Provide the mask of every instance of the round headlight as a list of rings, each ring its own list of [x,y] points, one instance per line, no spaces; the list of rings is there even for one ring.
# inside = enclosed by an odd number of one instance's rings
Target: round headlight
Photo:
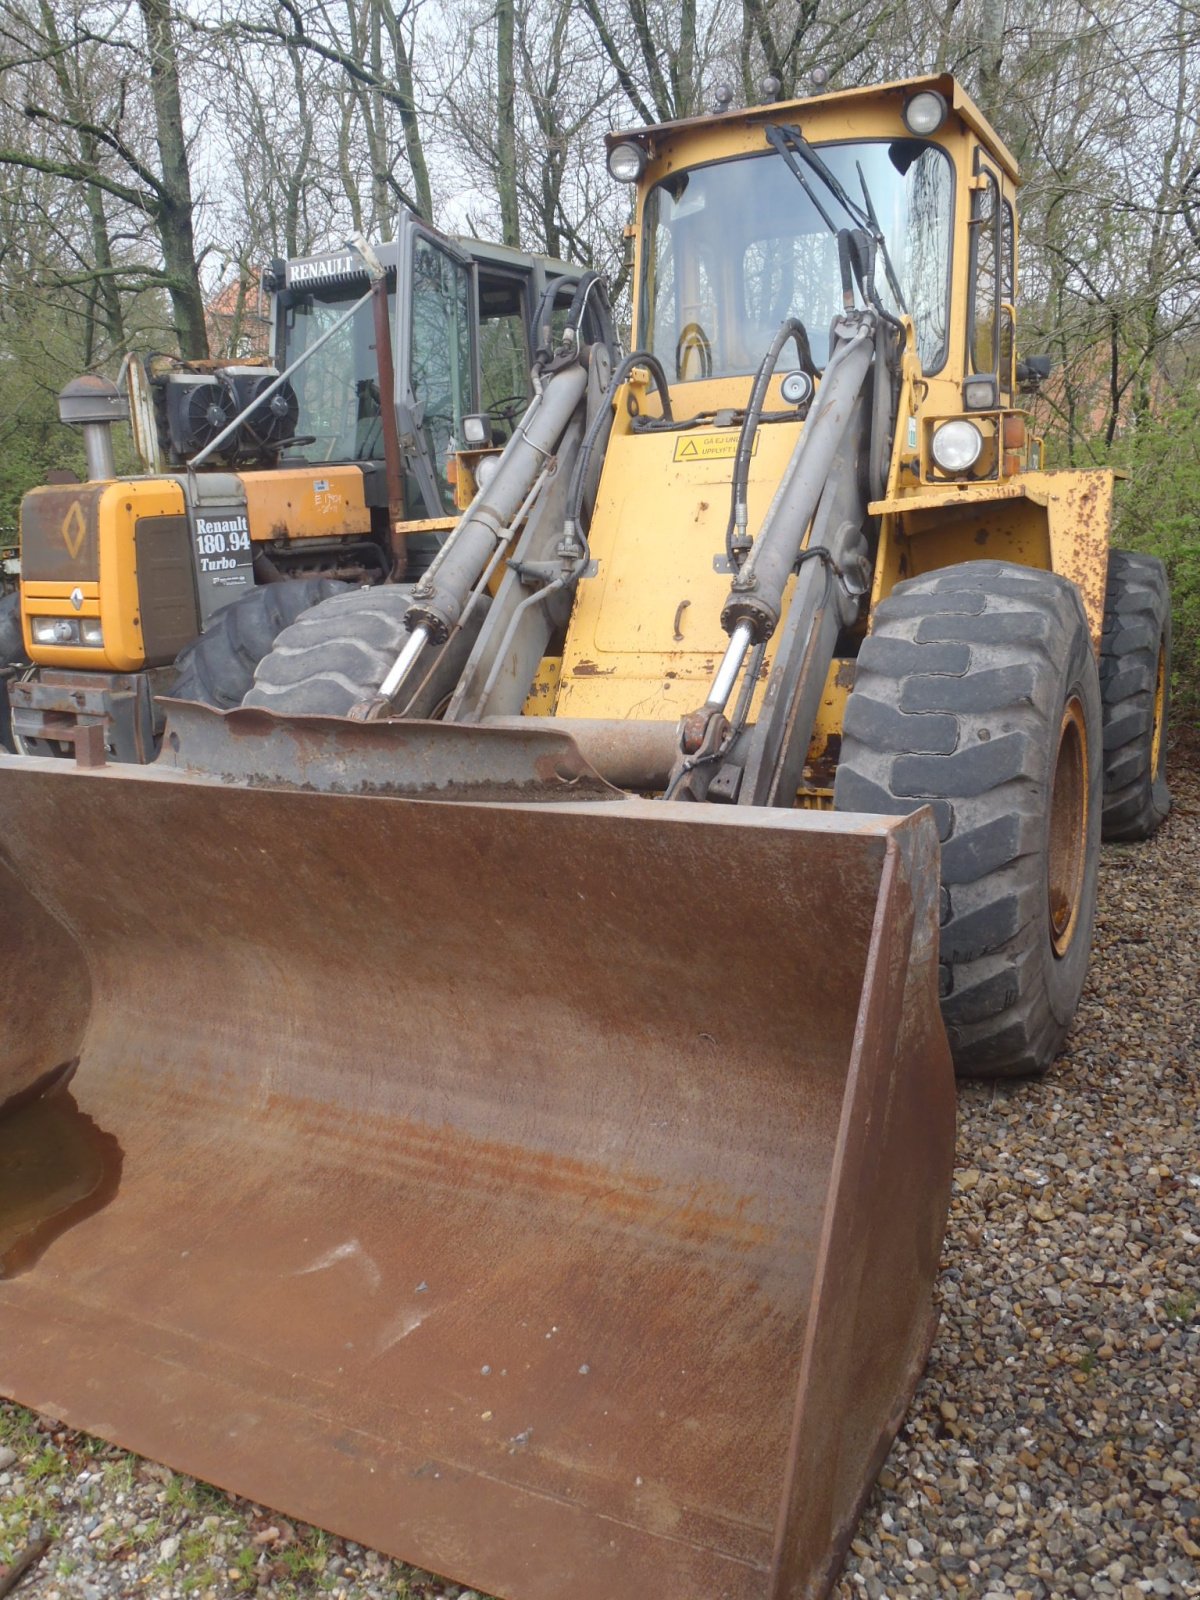
[[[902,115],[906,126],[913,135],[929,136],[937,132],[946,120],[948,106],[944,97],[936,91],[922,91],[912,96],[905,104]]]
[[[610,151],[608,157],[608,170],[613,179],[619,182],[633,183],[639,180],[646,167],[646,156],[644,151],[639,145],[629,142],[616,144]]]
[[[949,473],[958,473],[968,471],[979,458],[983,445],[983,435],[978,427],[966,420],[952,420],[943,424],[935,430],[931,443],[931,451],[935,462],[942,471]]]

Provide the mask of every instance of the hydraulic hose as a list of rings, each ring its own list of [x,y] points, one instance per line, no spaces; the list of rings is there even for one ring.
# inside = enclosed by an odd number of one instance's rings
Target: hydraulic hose
[[[740,567],[750,547],[746,530],[748,525],[747,486],[754,441],[765,401],[767,389],[779,357],[789,340],[795,340],[799,364],[814,378],[817,374],[806,329],[798,319],[789,317],[781,323],[756,373],[749,401],[739,434],[732,478],[730,515],[726,531],[726,553],[733,566]]]
[[[555,300],[559,292],[561,280],[552,280],[544,289],[534,317],[535,365],[541,377],[552,375],[577,359],[580,347],[580,330],[589,299],[595,296],[601,307],[599,319],[604,337],[612,354],[611,314],[604,280],[598,272],[588,270],[577,281],[567,313],[564,329],[557,350],[550,348],[550,334]]]
[[[747,624],[754,643],[770,638],[780,618],[785,587],[801,553],[801,545],[824,489],[837,452],[846,439],[856,398],[867,377],[874,354],[875,314],[871,310],[834,321],[831,341],[832,353],[803,433],[748,556],[735,574],[720,620],[731,638]]]
[[[601,434],[611,423],[612,409],[620,389],[634,368],[641,367],[649,370],[660,396],[664,421],[674,422],[668,385],[662,364],[650,351],[636,350],[625,357],[617,366],[609,383],[603,400],[585,434],[569,485],[563,532],[563,546],[574,544],[580,546],[583,562],[587,560],[587,543],[581,527],[583,502],[590,463]]]

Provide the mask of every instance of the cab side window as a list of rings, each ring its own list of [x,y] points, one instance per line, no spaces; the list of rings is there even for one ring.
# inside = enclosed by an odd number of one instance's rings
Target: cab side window
[[[462,415],[473,408],[473,354],[471,334],[471,279],[469,269],[423,235],[416,236],[413,259],[411,387],[423,410],[423,428],[443,504],[425,510],[427,517],[453,510],[454,492],[447,475],[447,459],[460,432]]]
[[[1011,313],[1005,307],[1013,302],[1015,291],[1015,230],[1013,209],[1009,201],[1001,196],[997,176],[987,166],[977,162],[984,186],[974,191],[971,221],[969,362],[972,373],[997,373],[1002,394],[1012,390],[1014,331]]]
[[[524,283],[513,276],[487,277],[481,270],[479,291],[480,311],[479,331],[482,409],[491,416],[495,441],[506,438],[528,401],[531,355]]]
[[[984,168],[984,186],[974,191],[971,221],[971,287],[969,352],[971,372],[985,374],[997,371],[998,347],[998,326],[997,230],[999,226],[999,194],[994,174]]]

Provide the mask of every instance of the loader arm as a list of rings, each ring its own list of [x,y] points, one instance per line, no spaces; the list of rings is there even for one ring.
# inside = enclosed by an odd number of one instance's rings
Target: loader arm
[[[680,724],[680,750],[665,792],[669,798],[711,799],[753,805],[792,805],[839,629],[856,620],[869,583],[864,464],[870,449],[871,410],[867,385],[879,341],[880,320],[869,310],[845,315],[831,330],[831,354],[810,412],[760,528],[733,578],[720,620],[730,640],[705,703]],[[751,686],[760,669],[763,651],[786,614],[786,624],[754,727],[745,726],[751,698],[743,693],[732,721],[724,713],[741,674]],[[773,372],[781,341],[777,335],[760,368],[760,379]],[[744,437],[754,419],[754,399],[741,426]],[[742,514],[734,481],[734,521]],[[788,603],[784,594],[794,573],[797,578]]]

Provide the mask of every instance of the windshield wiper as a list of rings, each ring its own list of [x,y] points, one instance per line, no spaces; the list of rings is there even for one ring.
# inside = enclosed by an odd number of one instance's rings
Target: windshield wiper
[[[883,261],[889,287],[895,302],[904,315],[907,309],[860,162],[856,162],[866,210],[852,200],[840,181],[796,126],[769,124],[765,130],[767,142],[782,156],[789,169],[797,179],[828,229],[836,236],[839,231],[829,214],[821,204],[797,162],[797,155],[801,158],[843,209],[854,224],[865,231],[874,242]]]

